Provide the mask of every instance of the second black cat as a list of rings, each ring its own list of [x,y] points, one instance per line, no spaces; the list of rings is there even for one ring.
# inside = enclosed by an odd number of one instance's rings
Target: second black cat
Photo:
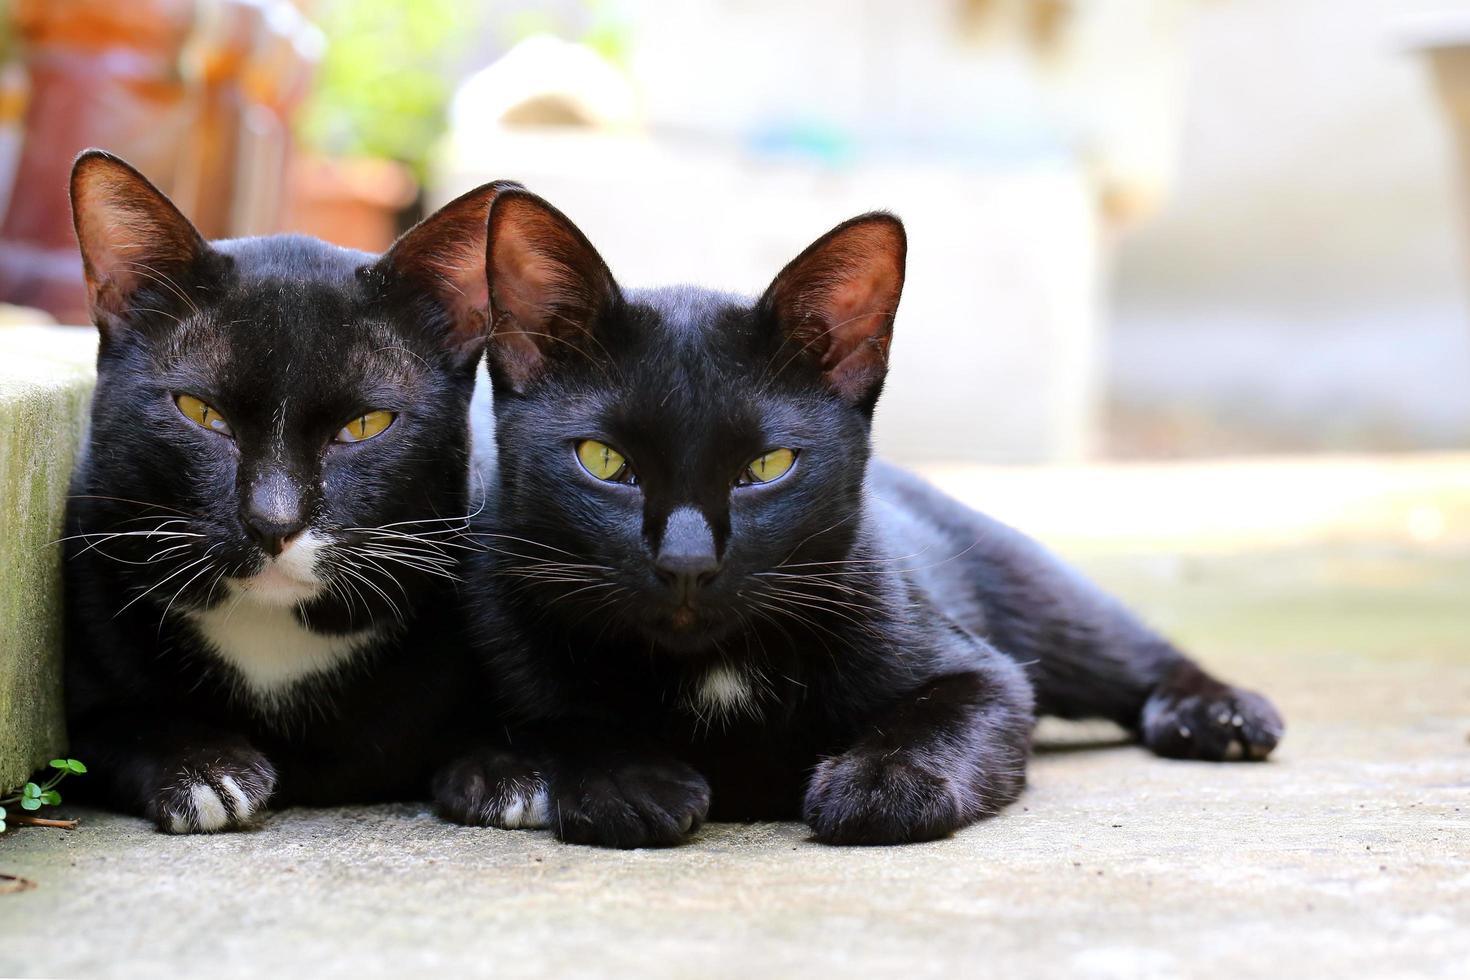
[[[946,498],[910,474],[870,461],[869,426],[884,378],[905,266],[905,231],[891,215],[869,214],[840,225],[787,265],[757,301],[692,288],[622,291],[587,239],[553,207],[525,192],[507,191],[492,204],[489,268],[498,471],[491,476],[495,500],[477,524],[484,553],[471,569],[481,646],[512,735],[511,749],[488,745],[440,775],[435,794],[451,819],[503,826],[549,825],[565,840],[627,847],[674,844],[703,819],[804,818],[824,842],[885,843],[937,838],[1005,806],[1022,790],[1034,714],[1108,718],[1134,731],[1155,753],[1193,759],[1264,758],[1280,738],[1283,723],[1266,699],[1217,681],[1113,601],[1023,536]]]

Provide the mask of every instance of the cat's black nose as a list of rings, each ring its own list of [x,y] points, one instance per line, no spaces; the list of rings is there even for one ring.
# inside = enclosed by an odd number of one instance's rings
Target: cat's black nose
[[[680,603],[687,602],[694,594],[717,576],[721,567],[712,530],[703,515],[692,507],[681,507],[671,515],[666,526],[654,564],[655,571],[659,578],[674,589]]]
[[[288,544],[307,527],[307,517],[301,498],[283,475],[275,474],[258,480],[249,493],[241,514],[242,522],[248,535],[265,551],[273,557],[279,556]]]
[[[291,542],[305,527],[304,522],[295,522],[283,524],[247,520],[245,525],[248,534],[258,545],[272,557],[279,556]]]
[[[718,575],[721,565],[711,553],[709,556],[661,556],[654,566],[659,578],[674,588],[681,601],[689,598]]]

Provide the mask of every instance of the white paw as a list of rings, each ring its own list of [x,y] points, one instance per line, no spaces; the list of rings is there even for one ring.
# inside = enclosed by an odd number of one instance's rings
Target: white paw
[[[550,825],[550,805],[548,788],[544,782],[539,781],[532,786],[517,782],[507,785],[501,795],[486,803],[483,823],[507,829],[544,829]]]
[[[170,832],[179,834],[202,832],[212,832],[224,829],[230,823],[230,814],[218,792],[206,782],[189,781],[175,797],[176,807],[168,811],[168,828]]]
[[[260,813],[274,784],[274,773],[248,772],[235,772],[184,770],[176,783],[169,787],[160,799],[158,825],[165,831],[176,834],[209,833],[243,828],[251,824]]]

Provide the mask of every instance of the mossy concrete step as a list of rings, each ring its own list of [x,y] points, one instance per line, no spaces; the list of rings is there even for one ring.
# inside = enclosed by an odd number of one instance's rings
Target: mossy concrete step
[[[54,327],[0,327],[0,789],[12,786],[65,747],[65,736],[61,697],[61,549],[59,545],[67,484],[85,425],[94,378],[95,332],[90,329]]]

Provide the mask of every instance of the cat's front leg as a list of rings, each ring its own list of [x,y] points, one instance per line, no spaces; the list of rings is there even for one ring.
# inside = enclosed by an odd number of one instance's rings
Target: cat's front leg
[[[637,748],[602,745],[586,749],[557,761],[552,782],[552,830],[566,842],[626,849],[677,845],[702,826],[710,807],[710,788],[705,778],[687,764],[661,753]]]
[[[432,780],[433,799],[441,815],[452,821],[472,826],[491,826],[506,829],[541,829],[550,825],[550,800],[545,758],[519,748],[485,745],[466,752],[438,772]]]
[[[70,751],[89,762],[89,777],[115,807],[149,818],[159,830],[170,833],[207,833],[246,829],[260,819],[276,787],[277,775],[272,763],[243,736],[182,720],[162,722],[139,716],[109,713],[74,724]]]
[[[702,825],[710,808],[711,793],[708,782],[700,773],[650,740],[625,734],[596,721],[579,722],[561,721],[545,737],[551,801],[551,829],[563,842],[625,849],[676,846]]]
[[[434,779],[434,801],[443,816],[458,823],[516,829],[549,827],[562,841],[617,848],[663,847],[677,845],[702,825],[710,806],[709,784],[696,770],[645,740],[623,736],[596,722],[562,721],[552,729],[517,733],[513,747],[486,746],[468,752],[441,770]]]
[[[1029,689],[1019,672],[997,665],[995,670],[949,674],[922,685],[874,721],[868,733],[844,753],[819,762],[811,778],[804,801],[803,815],[819,841],[832,844],[892,844],[939,839],[1011,803],[1023,789],[1032,711]]]

